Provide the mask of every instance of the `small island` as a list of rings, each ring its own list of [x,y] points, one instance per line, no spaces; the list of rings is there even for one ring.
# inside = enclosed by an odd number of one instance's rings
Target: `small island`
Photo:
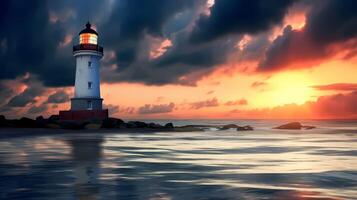
[[[307,130],[317,128],[314,126],[303,125],[299,122],[293,122],[285,124],[284,124],[277,127],[272,128],[275,129],[291,130]]]

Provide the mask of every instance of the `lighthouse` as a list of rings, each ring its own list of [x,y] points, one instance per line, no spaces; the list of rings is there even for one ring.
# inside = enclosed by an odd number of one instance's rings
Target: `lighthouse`
[[[95,120],[108,118],[108,110],[103,110],[102,105],[103,100],[100,93],[100,60],[103,56],[103,48],[98,43],[98,33],[92,28],[90,23],[88,22],[83,30],[79,34],[79,41],[73,47],[73,55],[76,61],[74,92],[74,96],[71,100],[71,109],[68,111],[60,111],[60,119],[65,120]]]

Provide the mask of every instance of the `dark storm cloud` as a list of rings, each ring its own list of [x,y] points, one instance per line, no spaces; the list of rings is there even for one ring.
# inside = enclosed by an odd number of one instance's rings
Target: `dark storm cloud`
[[[196,23],[196,26],[192,34],[192,39],[199,42],[216,39],[226,35],[237,33],[255,33],[267,30],[274,25],[281,22],[287,10],[288,6],[292,4],[293,0],[257,0],[253,1],[241,0],[216,0],[211,10],[211,14],[208,16],[202,15]]]
[[[154,37],[163,37],[163,27],[165,23],[177,14],[189,8],[192,8],[196,3],[192,0],[157,0],[153,1],[131,0],[121,0],[114,3],[112,12],[107,21],[100,25],[100,29],[103,33],[103,44],[105,44],[107,48],[115,51],[117,64],[122,68],[128,67],[139,58],[139,51],[142,47],[146,35],[150,35]],[[147,51],[146,51],[144,57],[149,55]]]
[[[104,82],[138,82],[154,85],[174,84],[193,85],[201,78],[214,70],[217,66],[225,63],[228,56],[237,52],[236,44],[241,39],[241,35],[246,33],[250,34],[264,31],[281,22],[288,7],[293,1],[240,1],[216,0],[214,6],[210,8],[211,15],[203,14],[207,7],[207,0],[164,0],[148,1],[140,0],[100,1],[89,0],[69,1],[44,1],[36,0],[29,2],[15,0],[0,2],[0,66],[0,79],[13,79],[28,72],[37,76],[46,86],[53,87],[73,85],[75,69],[71,46],[78,41],[78,34],[87,20],[91,20],[99,32],[99,41],[104,47],[106,53],[113,52],[113,56],[104,62],[102,74]],[[163,55],[157,58],[150,57],[153,43],[167,39],[173,43]],[[258,46],[266,43],[266,38],[263,37],[255,43],[251,43],[249,47],[253,53],[250,57],[256,57],[255,52],[260,52]],[[113,65],[119,66],[114,70],[108,67]]]
[[[142,70],[128,71],[127,78],[139,81],[143,81],[149,84],[161,85],[170,83],[195,86],[197,80],[206,74],[211,72],[217,65],[225,63],[228,55],[236,50],[235,46],[239,38],[235,37],[226,38],[205,44],[194,45],[189,42],[185,34],[178,34],[173,40],[174,46],[169,49],[164,55],[147,63],[147,65],[139,65],[138,68]],[[144,72],[138,75],[138,71]],[[136,67],[131,69],[137,69]]]
[[[118,14],[112,16],[108,23],[103,26],[103,32],[105,27],[112,27],[111,32],[106,33],[105,40],[116,53],[116,62],[118,65],[118,71],[110,71],[103,73],[104,79],[110,82],[124,81],[133,82],[140,82],[151,85],[178,84],[194,86],[199,79],[215,70],[215,67],[225,63],[228,57],[237,52],[236,44],[238,43],[243,33],[254,33],[268,29],[273,25],[281,22],[287,7],[293,1],[259,1],[259,3],[233,3],[237,1],[216,1],[215,5],[211,8],[212,17],[207,17],[197,14],[196,18],[192,17],[191,21],[193,22],[199,17],[198,23],[192,23],[194,32],[184,26],[179,26],[183,29],[171,34],[165,33],[167,19],[171,18],[175,18],[202,8],[206,1],[176,1],[167,1],[153,5],[149,7],[145,6],[138,7],[140,15],[136,14],[127,14],[124,10],[129,10],[137,1],[131,1],[131,3],[118,3],[117,8]],[[169,38],[172,44],[163,55],[155,59],[149,59],[150,50],[146,41],[144,40],[147,35],[158,38]],[[207,31],[202,30],[202,19],[214,30],[222,29],[222,25],[216,22],[220,19],[225,27],[223,32],[211,33],[211,30]],[[239,6],[247,4],[257,16],[248,14]],[[256,49],[255,45],[266,42],[265,38],[263,38],[255,44],[251,44],[246,52]],[[214,34],[214,36],[207,36],[201,35],[202,39],[199,44],[192,39],[198,37],[198,34]],[[233,18],[229,15],[221,15],[222,12],[226,13],[229,11],[233,16],[233,13],[240,13],[239,19]],[[240,30],[236,24],[243,23],[244,27]],[[155,12],[154,19],[150,15]],[[116,38],[115,42],[108,43]],[[119,19],[125,19],[124,23]],[[140,20],[144,15],[145,19]],[[249,25],[244,22],[248,21]],[[251,57],[255,55],[247,55]]]
[[[0,79],[12,79],[27,72],[35,74],[47,85],[53,86],[68,85],[73,82],[71,79],[74,73],[71,63],[67,57],[57,53],[58,43],[64,39],[65,33],[64,29],[59,23],[49,23],[49,14],[46,1],[35,0],[33,1],[26,1],[13,0],[9,1],[2,1],[0,7],[0,39],[2,46],[0,53]]]
[[[287,26],[284,31],[283,34],[276,39],[266,53],[266,58],[260,62],[259,70],[265,71],[274,70],[286,67],[297,62],[315,62],[326,57],[335,55],[338,51],[328,48],[332,45],[340,44],[345,49],[356,50],[356,43],[349,44],[342,44],[351,39],[355,39],[357,35],[357,13],[355,8],[357,7],[357,1],[353,0],[345,0],[341,1],[337,0],[327,0],[325,1],[314,1],[310,2],[311,8],[307,16],[305,27],[301,30],[292,30],[291,26]],[[302,67],[307,67],[310,65],[305,65]]]
[[[207,5],[205,0],[162,0],[148,1],[138,0],[102,1],[86,0],[72,1],[68,0],[58,1],[35,1],[5,0],[0,3],[0,80],[7,79],[13,79],[28,72],[36,76],[47,87],[69,86],[74,84],[75,64],[71,48],[73,43],[78,42],[78,34],[87,20],[91,20],[99,32],[99,42],[105,47],[105,53],[113,52],[113,56],[104,62],[102,80],[106,82],[138,82],[157,85],[172,84],[194,85],[201,78],[214,70],[216,66],[223,64],[227,61],[227,57],[236,52],[236,44],[241,39],[241,35],[247,33],[255,33],[267,30],[272,26],[281,22],[287,8],[293,1],[242,1],[216,0],[215,4],[211,9],[211,16],[202,15]],[[162,56],[152,59],[150,55],[153,42],[168,39],[173,43]],[[114,71],[109,66],[113,65],[119,66]],[[256,48],[253,44],[250,48],[254,53]],[[262,40],[256,44],[266,41]],[[66,38],[70,40],[64,42]]]
[[[61,103],[68,102],[69,98],[70,98],[68,94],[65,92],[61,90],[60,90],[56,92],[55,93],[50,95],[48,98],[47,103]]]

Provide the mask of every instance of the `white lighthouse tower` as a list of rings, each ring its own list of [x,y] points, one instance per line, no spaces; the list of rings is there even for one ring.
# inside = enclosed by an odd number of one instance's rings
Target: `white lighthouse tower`
[[[102,110],[102,99],[100,95],[100,82],[99,69],[100,65],[99,61],[103,56],[103,48],[98,45],[98,33],[91,28],[91,24],[88,22],[85,29],[82,30],[79,34],[79,44],[73,47],[73,55],[76,59],[76,66],[75,87],[74,98],[71,99],[71,110]]]
[[[102,110],[102,100],[100,93],[100,60],[103,56],[103,47],[98,45],[98,33],[91,28],[91,24],[88,22],[85,29],[82,30],[79,34],[79,44],[73,45],[73,55],[76,60],[76,67],[74,96],[71,100],[71,111],[60,111],[60,118],[64,120],[81,120],[104,119],[108,117],[108,110]]]

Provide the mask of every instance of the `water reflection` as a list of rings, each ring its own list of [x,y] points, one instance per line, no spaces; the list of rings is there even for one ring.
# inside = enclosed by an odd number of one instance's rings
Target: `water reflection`
[[[303,134],[262,131],[256,131],[244,134],[233,131],[181,133],[133,134],[70,134],[41,137],[28,137],[0,140],[0,199],[147,199],[293,199],[354,199],[357,195],[357,182],[356,135],[336,134],[320,134],[317,129],[313,134]]]
[[[71,156],[73,163],[73,171],[75,178],[74,186],[76,199],[83,200],[94,200],[98,199],[99,189],[98,177],[100,170],[100,162],[102,155],[102,144],[104,140],[101,136],[90,138],[74,138],[67,141],[71,148]]]

